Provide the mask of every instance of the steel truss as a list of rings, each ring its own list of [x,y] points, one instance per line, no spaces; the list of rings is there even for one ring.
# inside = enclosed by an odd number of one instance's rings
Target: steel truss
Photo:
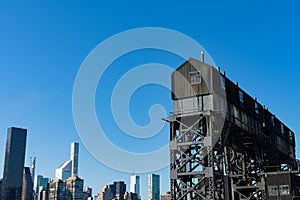
[[[226,146],[224,149],[226,174],[228,177],[228,183],[231,190],[231,194],[229,194],[229,199],[249,200],[254,199],[266,199],[265,192],[265,186],[263,177],[261,175],[261,169],[257,160],[256,157],[250,156],[248,152],[241,153],[237,151],[230,147]]]
[[[232,200],[237,199],[265,199],[265,187],[264,180],[262,176],[261,166],[259,156],[252,152],[251,155],[248,151],[240,152],[225,144],[230,132],[231,123],[225,124],[221,136],[217,139],[217,143],[213,142],[216,138],[214,138],[212,127],[212,115],[206,112],[198,112],[200,113],[189,115],[184,114],[182,115],[178,114],[170,117],[170,163],[171,185],[171,195],[173,200],[214,199],[228,199]]]
[[[217,147],[221,147],[220,142],[213,146],[213,137],[211,125],[212,123],[210,114],[200,112],[195,115],[182,115],[172,116],[170,121],[171,125],[170,159],[171,181],[171,191],[172,199],[174,200],[211,199],[225,199],[224,193],[223,166],[222,151]]]

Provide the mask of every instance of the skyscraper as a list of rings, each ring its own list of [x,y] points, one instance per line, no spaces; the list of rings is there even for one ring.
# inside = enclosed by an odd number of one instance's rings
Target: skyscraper
[[[55,180],[49,183],[48,194],[49,200],[61,200],[65,198],[66,191],[65,190],[65,183],[61,180]]]
[[[83,179],[78,178],[77,176],[72,176],[74,177],[71,177],[66,180],[65,181],[66,194],[65,199],[76,200],[82,200],[83,198],[83,186],[84,182]]]
[[[2,188],[2,179],[0,179],[0,200],[1,200]]]
[[[148,200],[159,200],[160,198],[160,176],[155,174],[148,174]]]
[[[30,170],[32,178],[32,182],[34,186],[34,183],[35,179],[34,181],[35,175],[35,168],[36,160],[36,156],[32,157],[34,158],[30,158],[31,161],[30,166],[31,164],[30,169]]]
[[[111,196],[110,198],[112,199],[119,200],[124,200],[124,195],[126,191],[126,185],[124,181],[117,181],[113,183],[114,184],[109,185],[109,188]]]
[[[79,149],[79,143],[73,142],[72,144],[71,142],[70,155],[70,160],[64,162],[60,167],[55,170],[55,179],[58,179],[65,180],[69,178],[74,176],[78,176],[78,167]]]
[[[78,167],[79,151],[79,143],[74,142],[72,143],[71,144],[70,155],[70,159],[72,162],[72,170],[71,174],[72,178],[74,176],[78,176]]]
[[[33,185],[30,169],[29,167],[24,167],[23,177],[22,192],[22,198],[20,199],[25,200],[32,200],[33,194]]]
[[[69,178],[70,176],[71,178],[72,168],[72,161],[70,160],[66,161],[60,166],[60,167],[55,170],[55,179],[65,180]]]
[[[27,130],[19,128],[12,127],[8,129],[7,136],[5,156],[3,176],[2,193],[2,200],[10,200],[12,199],[17,200],[21,200],[22,186],[23,172],[25,155],[26,145]]]
[[[41,199],[42,194],[40,194],[44,191],[46,191],[47,193],[48,187],[49,178],[44,177],[40,175],[38,175],[37,178],[36,188],[37,200],[41,200],[42,198]]]
[[[140,197],[140,176],[136,175],[132,175],[131,177],[130,175],[130,192],[135,193],[139,196],[137,197]]]
[[[84,180],[77,177],[78,176],[73,176],[64,181],[57,179],[49,183],[48,192],[48,199],[51,200],[83,200],[83,190]]]
[[[105,185],[101,191],[100,192],[97,198],[94,199],[97,200],[110,200],[111,198],[110,199],[111,195],[110,190],[108,186],[109,185]]]

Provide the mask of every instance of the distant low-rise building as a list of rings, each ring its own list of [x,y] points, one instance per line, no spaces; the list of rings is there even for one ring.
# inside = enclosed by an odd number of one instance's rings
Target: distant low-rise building
[[[124,196],[124,200],[138,200],[139,199],[137,194],[135,193],[130,192],[126,192]]]
[[[95,196],[95,200],[110,200],[111,198],[110,199],[111,194],[110,190],[108,186],[109,185],[105,185],[98,195],[97,196],[96,198]]]
[[[85,187],[83,190],[83,200],[92,200],[93,199],[92,196],[92,188],[88,187]]]
[[[171,200],[171,193],[170,192],[166,192],[166,194],[161,195],[161,200]]]

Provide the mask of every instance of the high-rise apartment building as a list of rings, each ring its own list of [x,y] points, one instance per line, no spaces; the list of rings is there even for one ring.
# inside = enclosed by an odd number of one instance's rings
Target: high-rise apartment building
[[[40,175],[37,176],[36,190],[37,200],[42,200],[43,194],[42,194],[44,190],[46,193],[44,196],[47,194],[48,188],[48,186],[49,178],[44,177]]]
[[[71,177],[66,180],[65,181],[66,194],[65,199],[76,200],[83,200],[83,187],[84,183],[83,179],[78,178],[77,176],[72,176],[74,177]]]
[[[1,200],[20,200],[22,193],[22,188],[23,172],[25,156],[26,144],[27,130],[20,128],[12,127],[8,129],[7,135],[6,146],[4,166],[3,174],[3,178]]]
[[[32,179],[32,182],[34,186],[35,184],[35,179],[34,181],[35,175],[35,170],[36,160],[36,156],[32,157],[34,158],[30,158],[31,162],[30,160],[30,171]]]
[[[73,142],[72,144],[71,142],[70,157],[71,162],[72,160],[72,165],[71,170],[72,168],[71,174],[72,178],[74,176],[78,176],[78,167],[79,151],[79,143]]]
[[[75,176],[68,178],[69,179],[62,181],[64,180],[57,179],[49,183],[48,192],[48,199],[51,200],[83,200],[83,187],[84,183],[83,179],[78,178],[77,176]]]
[[[148,174],[148,200],[160,200],[160,176],[155,174]]]
[[[111,196],[110,198],[112,199],[119,200],[124,200],[124,195],[126,191],[126,185],[124,181],[117,181],[113,183],[114,184],[109,185],[109,188]]]
[[[33,183],[31,174],[30,169],[29,167],[24,167],[23,177],[22,190],[22,198],[20,199],[25,200],[32,200],[33,196]]]
[[[0,179],[0,200],[1,200],[2,188],[2,179]]]
[[[69,178],[70,176],[71,178],[72,168],[72,161],[70,160],[66,161],[60,166],[60,167],[55,170],[55,179],[65,180]]]
[[[71,142],[70,155],[70,160],[64,162],[60,167],[55,170],[55,179],[65,180],[69,178],[74,176],[78,176],[78,167],[79,149],[79,143],[73,142],[72,144]]]
[[[130,175],[130,192],[132,193],[136,193],[138,196],[139,198],[140,194],[140,176],[136,175],[132,175],[131,177]]]
[[[55,180],[49,183],[48,192],[48,200],[64,200],[65,198],[65,185],[64,181],[58,179],[56,180]]]

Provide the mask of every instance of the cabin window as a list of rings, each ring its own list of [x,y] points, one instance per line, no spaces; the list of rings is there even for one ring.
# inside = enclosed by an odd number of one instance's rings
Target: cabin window
[[[190,77],[190,83],[193,84],[197,84],[201,83],[201,79],[200,72],[198,71],[193,71],[195,72],[191,72],[189,73]]]
[[[255,113],[258,114],[259,114],[258,105],[257,101],[256,103],[255,101]]]
[[[293,139],[293,135],[291,131],[289,131],[289,136],[291,142]]]
[[[278,186],[276,185],[270,185],[269,184],[268,189],[269,196],[278,196]]]
[[[239,90],[239,99],[241,103],[244,103],[244,98],[243,91]]]
[[[282,123],[281,126],[281,133],[284,134],[284,127]]]
[[[289,189],[289,185],[281,185],[280,184],[279,189],[280,196],[287,195],[289,195],[290,194]]]
[[[271,122],[273,127],[275,127],[275,125],[274,116],[272,114],[271,118]]]
[[[221,86],[225,91],[225,77],[223,76],[221,76]]]

